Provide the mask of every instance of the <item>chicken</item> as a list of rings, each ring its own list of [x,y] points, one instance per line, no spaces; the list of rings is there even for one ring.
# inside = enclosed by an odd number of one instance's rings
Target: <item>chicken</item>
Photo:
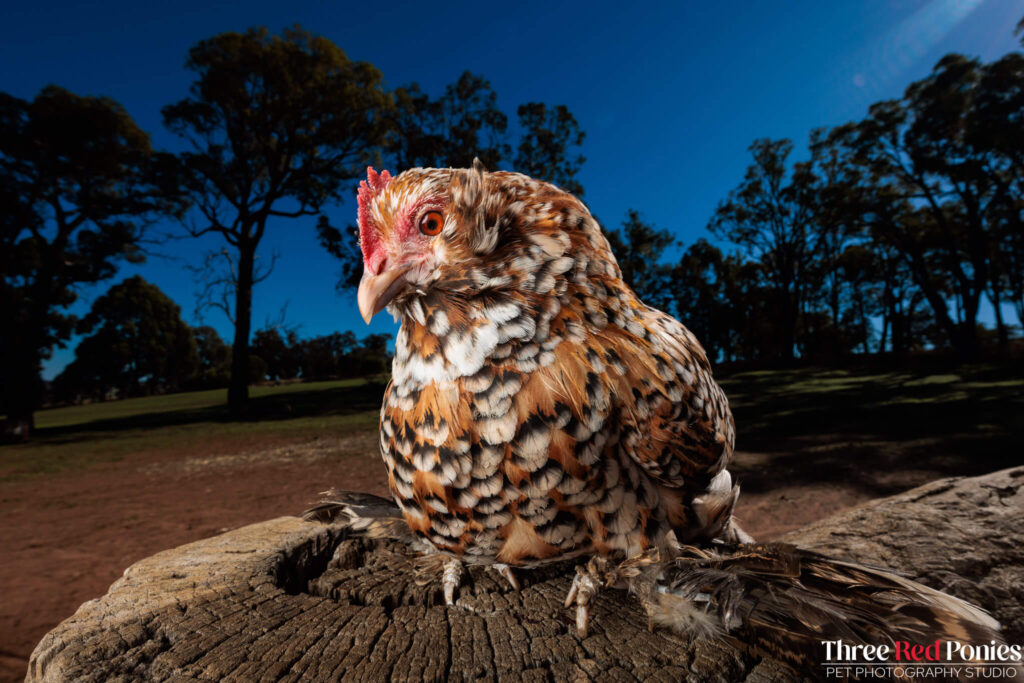
[[[626,284],[600,227],[582,202],[554,186],[516,173],[488,173],[478,161],[471,170],[411,169],[395,177],[369,169],[358,195],[359,235],[365,267],[357,302],[366,321],[385,307],[402,323],[396,341],[392,378],[381,412],[380,440],[390,488],[408,526],[431,548],[453,559],[446,566],[446,598],[451,600],[462,562],[513,568],[595,554],[620,561],[679,542],[702,543],[715,539],[747,540],[730,516],[738,492],[726,467],[733,453],[734,423],[725,395],[713,379],[710,364],[698,341],[680,322],[642,303]],[[580,631],[586,632],[587,604],[603,578],[582,571],[568,600],[578,604]]]
[[[783,544],[754,544],[731,516],[739,492],[727,469],[734,447],[734,420],[700,343],[679,321],[642,303],[626,284],[598,224],[579,200],[549,184],[515,173],[487,173],[477,161],[472,169],[411,169],[395,177],[369,169],[357,198],[364,273],[358,292],[359,309],[367,321],[386,307],[400,322],[392,373],[381,411],[380,444],[394,501],[334,490],[305,516],[322,521],[344,521],[353,533],[401,540],[442,574],[444,599],[451,605],[466,563],[490,566],[518,588],[514,570],[577,557],[581,560],[565,606],[576,605],[577,633],[587,635],[590,601],[601,588],[625,588],[636,594],[652,621],[690,635],[726,639],[799,666],[820,667],[822,638],[866,645],[939,638],[1002,642],[998,623],[985,612],[958,599],[878,569],[829,558]]]

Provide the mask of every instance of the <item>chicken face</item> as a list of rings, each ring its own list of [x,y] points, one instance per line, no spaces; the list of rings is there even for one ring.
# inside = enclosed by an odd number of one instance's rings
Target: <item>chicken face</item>
[[[412,169],[393,179],[387,171],[377,174],[371,167],[366,181],[361,182],[358,196],[360,240],[364,263],[364,274],[357,294],[360,311],[366,321],[393,301],[408,293],[424,293],[430,289],[440,287],[451,292],[465,291],[472,287],[461,266],[490,252],[496,243],[496,226],[487,226],[480,210],[485,170],[478,160],[473,169]]]
[[[395,181],[386,170],[378,175],[371,167],[367,180],[361,183],[358,198],[358,211],[364,272],[358,291],[358,303],[362,316],[367,322],[393,299],[409,287],[426,288],[439,277],[438,263],[445,261],[445,241],[437,239],[447,229],[449,233],[454,231],[454,222],[446,217],[449,201],[441,178],[417,178],[417,182]]]

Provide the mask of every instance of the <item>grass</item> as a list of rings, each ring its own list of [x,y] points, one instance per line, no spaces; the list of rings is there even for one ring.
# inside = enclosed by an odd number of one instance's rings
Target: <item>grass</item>
[[[904,480],[890,472],[912,471],[932,476],[982,473],[1024,462],[1024,370],[1017,368],[978,365],[949,370],[801,369],[744,372],[721,380],[736,416],[739,451],[755,454],[746,465],[741,457],[734,467],[745,480],[745,489],[754,491],[782,483],[852,482],[882,496],[904,487]],[[353,434],[357,431],[376,429],[384,382],[378,378],[252,388],[250,413],[241,421],[227,415],[224,390],[176,394],[46,410],[37,413],[37,428],[32,443],[0,447],[0,480],[71,470],[132,456],[254,451],[266,445]]]
[[[93,422],[118,421],[149,414],[166,414],[222,408],[227,402],[227,389],[215,389],[205,391],[189,392],[63,407],[39,411],[36,415],[36,429],[44,431],[55,428],[66,427]],[[261,400],[268,398],[278,398],[294,394],[314,393],[361,386],[368,382],[364,379],[344,380],[288,384],[277,386],[255,386],[250,388],[250,395],[257,410],[267,411]]]
[[[30,443],[0,447],[0,481],[88,467],[99,463],[117,461],[129,454],[193,453],[217,449],[232,451],[275,443],[340,435],[375,428],[385,383],[377,378],[252,387],[248,415],[242,419],[231,418],[226,407],[226,390],[192,392],[41,410],[36,415],[36,430]]]
[[[722,381],[734,411],[738,430],[737,449],[760,454],[745,473],[742,458],[735,468],[749,483],[747,491],[768,490],[780,484],[832,482],[860,486],[874,495],[888,495],[922,479],[956,475],[976,475],[1024,463],[1024,370],[1019,367],[978,365],[940,371],[908,368],[888,371],[799,369],[740,373]]]

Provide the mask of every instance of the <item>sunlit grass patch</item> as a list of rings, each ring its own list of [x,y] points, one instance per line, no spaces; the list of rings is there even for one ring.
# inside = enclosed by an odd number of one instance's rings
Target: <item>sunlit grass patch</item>
[[[14,479],[118,461],[130,454],[185,455],[215,450],[259,449],[260,445],[344,436],[376,428],[384,384],[377,378],[252,387],[249,415],[241,419],[231,418],[226,408],[226,390],[185,393],[44,410],[36,414],[37,428],[30,443],[0,447],[0,480]]]

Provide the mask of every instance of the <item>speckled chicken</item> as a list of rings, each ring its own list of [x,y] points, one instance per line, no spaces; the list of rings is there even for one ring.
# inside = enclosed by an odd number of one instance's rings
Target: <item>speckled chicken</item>
[[[464,562],[493,565],[515,584],[512,568],[580,556],[624,560],[663,549],[673,541],[698,544],[713,539],[746,540],[730,515],[738,492],[726,468],[734,450],[734,423],[725,395],[713,379],[710,364],[697,339],[677,320],[644,304],[625,283],[599,225],[582,202],[554,186],[516,173],[487,172],[478,161],[472,169],[411,169],[395,177],[370,170],[358,193],[358,215],[364,274],[358,292],[359,309],[367,321],[385,307],[402,323],[396,341],[392,378],[381,412],[380,441],[390,487],[410,529],[430,548],[452,559],[445,568],[445,596],[450,602]],[[586,632],[587,605],[602,578],[581,569],[567,602],[577,604],[580,632]]]
[[[357,302],[366,321],[385,307],[401,321],[390,384],[381,411],[380,444],[394,501],[358,493],[331,491],[305,517],[326,522],[343,521],[352,534],[400,540],[423,555],[423,566],[441,574],[445,600],[451,605],[466,562],[493,567],[518,589],[514,568],[574,558],[581,560],[565,606],[575,603],[577,632],[586,636],[590,601],[600,588],[626,588],[636,595],[654,624],[692,636],[717,638],[780,658],[795,669],[820,673],[823,639],[865,645],[938,639],[1000,643],[999,624],[983,611],[956,598],[880,569],[830,558],[781,543],[755,544],[735,523],[731,515],[738,493],[726,468],[733,453],[735,423],[698,340],[676,320],[643,304],[625,283],[598,224],[579,200],[551,185],[514,173],[487,173],[477,161],[473,169],[411,169],[394,178],[370,169],[358,195],[360,238],[365,267]]]

